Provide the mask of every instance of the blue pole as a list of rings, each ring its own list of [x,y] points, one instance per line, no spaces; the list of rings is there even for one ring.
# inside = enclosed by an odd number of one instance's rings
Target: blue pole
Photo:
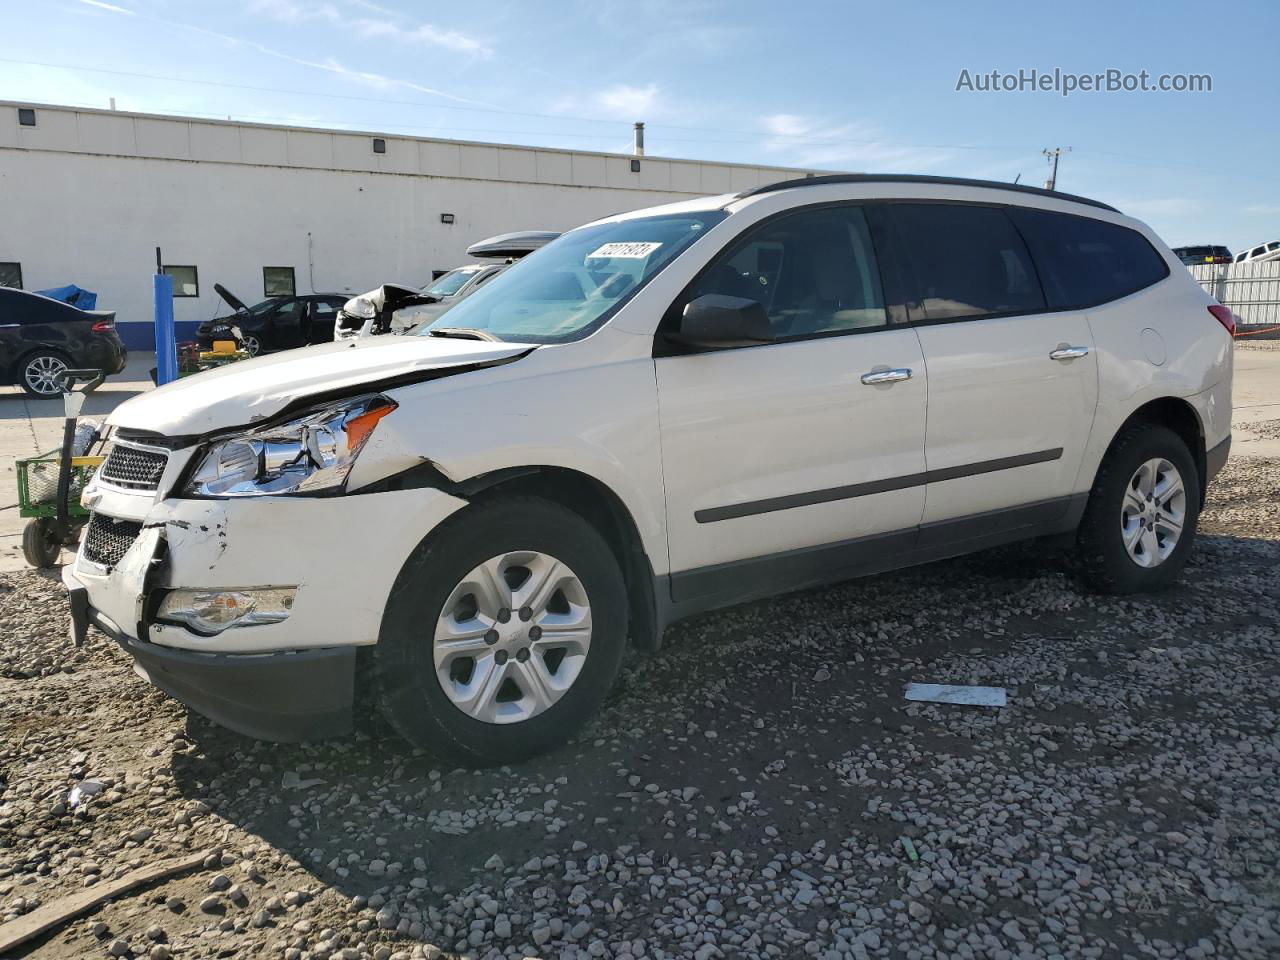
[[[153,276],[154,284],[154,328],[157,363],[157,385],[163,385],[177,379],[176,339],[173,306],[173,294],[172,277],[164,274],[157,274]]]

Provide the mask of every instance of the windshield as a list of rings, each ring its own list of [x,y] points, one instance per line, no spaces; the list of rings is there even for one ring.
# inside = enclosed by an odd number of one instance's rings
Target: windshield
[[[453,296],[480,267],[475,266],[458,268],[448,272],[436,280],[427,288],[426,293],[438,296]]]
[[[507,269],[502,274],[451,308],[446,314],[416,331],[423,336],[439,328],[466,328],[484,331],[500,340],[535,343],[560,343],[582,338],[600,326],[643,285],[726,214],[718,210],[665,215],[600,224],[571,231]]]

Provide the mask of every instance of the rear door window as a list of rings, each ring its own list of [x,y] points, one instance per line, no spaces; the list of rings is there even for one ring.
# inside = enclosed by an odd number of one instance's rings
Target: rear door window
[[[1121,298],[1156,283],[1169,275],[1168,265],[1145,237],[1129,228],[1086,217],[1027,208],[1012,208],[1011,215],[1030,247],[1044,284],[1049,307],[1056,309],[1089,307]]]
[[[315,298],[313,301],[313,317],[320,319],[332,319],[344,301],[340,301],[326,298]]]
[[[1027,247],[1003,209],[966,204],[902,203],[889,207],[910,267],[911,299],[919,304],[925,321],[972,319],[990,316],[1035,312],[1046,308],[1045,298]]]

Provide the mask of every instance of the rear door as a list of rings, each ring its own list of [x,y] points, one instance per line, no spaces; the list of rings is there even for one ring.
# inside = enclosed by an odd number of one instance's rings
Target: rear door
[[[1097,399],[1097,371],[1089,320],[1080,309],[1049,310],[1037,269],[1017,228],[1004,207],[964,203],[908,203],[890,204],[889,211],[910,267],[914,318],[929,377],[929,414],[925,445],[928,481],[920,546],[926,550],[950,539],[959,540],[1052,520],[1065,514],[1089,435]],[[961,518],[976,518],[969,524],[947,523]]]
[[[4,371],[6,376],[12,374],[12,369],[19,356],[21,340],[21,323],[26,303],[30,298],[19,292],[0,287],[0,371]]]

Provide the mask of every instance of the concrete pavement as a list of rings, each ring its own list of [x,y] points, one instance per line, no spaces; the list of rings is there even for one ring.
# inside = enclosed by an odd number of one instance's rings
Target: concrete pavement
[[[59,448],[61,443],[64,419],[62,399],[38,400],[28,398],[19,387],[0,387],[0,572],[27,568],[21,552],[21,534],[26,521],[19,517],[16,507],[17,494],[15,461]],[[155,361],[153,353],[131,353],[125,370],[109,379],[86,399],[81,417],[102,418],[122,402],[152,387],[149,372]]]
[[[61,400],[29,400],[18,387],[0,389],[0,571],[25,568],[21,552],[21,532],[25,522],[17,516],[15,460],[57,448],[61,441],[63,416]],[[1244,346],[1236,349],[1233,409],[1233,457],[1246,456],[1280,458],[1280,433],[1262,424],[1280,419],[1280,342]],[[100,417],[128,398],[152,387],[148,372],[154,364],[154,353],[132,353],[127,370],[112,378],[87,398],[83,415]]]

